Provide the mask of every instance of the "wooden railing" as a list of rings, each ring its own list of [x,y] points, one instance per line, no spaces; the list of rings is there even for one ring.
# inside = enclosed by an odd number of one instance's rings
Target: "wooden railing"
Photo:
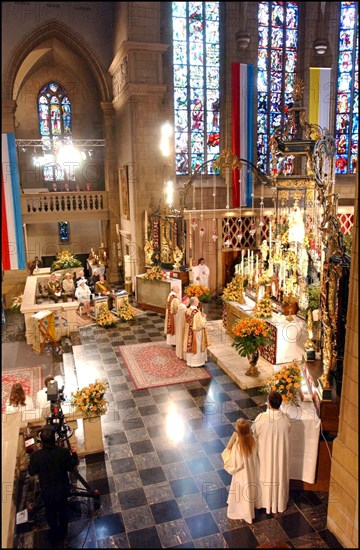
[[[24,221],[33,222],[44,220],[44,216],[48,219],[55,219],[59,216],[64,220],[64,216],[68,219],[75,216],[78,218],[79,214],[96,214],[99,218],[106,219],[108,212],[108,195],[107,191],[92,191],[88,192],[54,192],[30,194],[21,194],[21,208]],[[38,216],[41,215],[41,220]]]

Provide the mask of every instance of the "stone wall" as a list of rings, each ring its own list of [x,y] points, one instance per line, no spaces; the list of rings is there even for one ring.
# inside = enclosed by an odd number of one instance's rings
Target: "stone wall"
[[[359,305],[358,290],[359,281],[358,276],[358,194],[356,190],[355,211],[353,233],[353,245],[351,259],[349,302],[346,327],[346,340],[342,392],[338,435],[333,444],[329,498],[328,517],[327,525],[330,530],[346,548],[353,548],[358,547],[358,422],[359,415],[358,406],[358,376],[359,366],[358,343],[359,336],[358,325],[358,309]]]

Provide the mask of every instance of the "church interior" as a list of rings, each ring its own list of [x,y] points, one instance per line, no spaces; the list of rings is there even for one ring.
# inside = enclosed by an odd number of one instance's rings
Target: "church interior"
[[[208,2],[2,2],[2,548],[292,548],[358,548],[358,80],[358,2]],[[232,476],[225,470],[222,455],[240,417],[252,423],[268,408],[267,394],[272,388],[282,393],[282,408],[291,419],[288,505],[284,512],[269,513],[259,507],[252,523],[227,517],[227,500]],[[26,471],[45,423],[53,426],[59,446],[75,445],[79,459],[69,504],[68,532],[61,540],[50,540],[38,480]],[[35,404],[49,374],[57,384],[46,416]],[[19,382],[35,406],[11,408],[10,391]],[[199,326],[189,324],[199,315]]]

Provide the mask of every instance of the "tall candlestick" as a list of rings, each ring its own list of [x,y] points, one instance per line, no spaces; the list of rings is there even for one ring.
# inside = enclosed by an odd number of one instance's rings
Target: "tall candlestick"
[[[270,240],[269,247],[269,258],[271,258],[272,254],[272,221],[270,216],[269,233],[269,242]]]
[[[147,241],[148,237],[148,217],[147,210],[145,210],[145,220],[144,224],[145,238],[145,242]]]
[[[259,271],[258,258],[258,254],[256,257],[256,269],[255,280],[256,284],[258,281]]]
[[[241,268],[241,275],[244,275],[244,256],[243,252],[245,251],[242,251],[242,255]]]

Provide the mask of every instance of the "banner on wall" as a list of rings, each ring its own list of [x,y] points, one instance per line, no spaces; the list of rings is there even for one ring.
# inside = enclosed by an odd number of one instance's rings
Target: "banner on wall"
[[[309,108],[308,121],[309,123],[319,125],[320,127],[329,129],[330,119],[330,106],[331,84],[331,68],[314,68],[310,67],[309,92]]]
[[[232,152],[236,154],[239,158],[247,160],[254,164],[254,135],[255,131],[254,118],[254,66],[250,64],[232,63]],[[252,202],[251,195],[253,191],[253,173],[249,171],[245,164],[241,170],[237,169],[233,171],[232,178],[233,207],[246,206],[251,206]]]
[[[15,136],[12,132],[7,134],[2,134],[2,270],[18,270],[26,268],[25,251],[25,247],[22,222],[18,163],[16,149]]]

